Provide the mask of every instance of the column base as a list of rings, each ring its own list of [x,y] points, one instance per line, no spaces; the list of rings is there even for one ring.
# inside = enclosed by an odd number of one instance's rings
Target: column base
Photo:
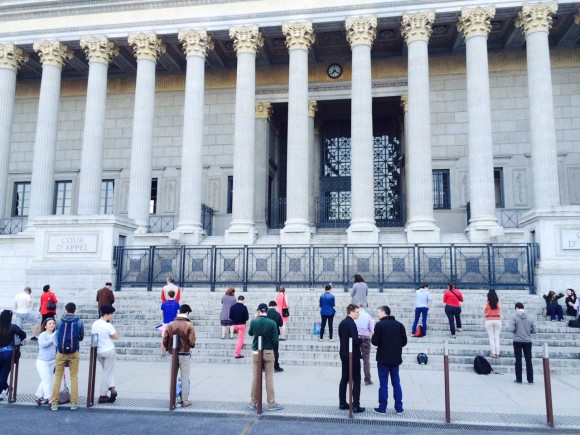
[[[360,222],[354,223],[352,221],[347,231],[347,244],[371,244],[375,245],[378,244],[379,238],[379,230],[373,222]]]
[[[176,230],[169,232],[169,238],[183,245],[199,245],[203,240],[207,236],[205,232],[201,227],[197,226],[178,226]]]
[[[224,240],[225,244],[230,245],[250,245],[254,244],[257,238],[257,232],[255,227],[251,224],[237,224],[230,226],[230,228],[226,230],[224,236]]]
[[[308,222],[301,222],[299,223],[286,223],[283,229],[280,230],[280,244],[306,245],[310,244],[311,240],[312,232]]]
[[[422,220],[407,221],[405,229],[408,243],[440,243],[440,229],[436,225],[434,219],[420,219]]]
[[[469,225],[466,230],[469,239],[471,243],[489,243],[493,241],[493,239],[504,235],[503,227],[499,226],[495,217],[483,217],[478,219],[471,219]]]

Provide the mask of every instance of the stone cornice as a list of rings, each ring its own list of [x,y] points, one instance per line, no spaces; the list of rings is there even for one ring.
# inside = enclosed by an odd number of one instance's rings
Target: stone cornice
[[[43,40],[34,42],[33,46],[33,50],[38,53],[41,62],[43,66],[50,65],[62,68],[65,60],[70,60],[74,58],[73,52],[67,45],[57,40]]]
[[[374,16],[370,17],[348,18],[345,22],[345,26],[347,34],[346,37],[351,47],[351,48],[357,45],[367,45],[372,46],[374,40],[376,36],[377,24],[377,18]]]
[[[14,44],[7,43],[9,44],[0,44],[0,68],[6,69],[10,69],[14,71],[17,71],[21,64],[28,62],[29,56],[20,48]]]
[[[146,33],[142,33],[129,35],[128,40],[129,44],[133,46],[134,54],[137,59],[147,59],[156,62],[159,56],[166,51],[166,47],[162,40],[154,32],[148,32]]]
[[[295,22],[293,23],[284,23],[282,26],[282,33],[284,34],[286,43],[288,50],[299,49],[308,51],[311,46],[315,41],[315,37],[312,22]]]
[[[404,14],[402,18],[401,27],[401,33],[407,44],[416,41],[428,41],[432,32],[432,26],[435,19],[435,14],[434,10],[429,12],[410,14]]]
[[[205,29],[191,29],[178,32],[178,39],[181,43],[186,57],[193,56],[201,57],[205,59],[209,51],[214,49],[214,42],[212,38]]]
[[[88,61],[101,63],[109,65],[113,57],[117,56],[119,54],[119,50],[115,43],[104,37],[89,37],[80,39],[80,47],[84,49]]]
[[[461,15],[457,24],[457,28],[460,33],[462,33],[464,38],[467,39],[474,36],[482,36],[487,37],[491,29],[491,19],[494,18],[496,12],[494,8],[486,8],[478,7],[474,9],[466,9],[461,11]]]
[[[257,51],[264,45],[264,38],[257,25],[250,25],[248,26],[244,26],[232,27],[229,32],[229,36],[234,40],[234,48],[237,55],[244,52],[256,55]]]
[[[258,119],[270,119],[273,113],[273,108],[271,103],[267,102],[257,102],[255,105],[255,118]]]
[[[555,1],[548,3],[523,4],[521,11],[518,12],[515,23],[516,27],[520,28],[526,37],[530,34],[539,31],[548,33],[552,25],[552,16],[558,11],[558,5]]]
[[[315,100],[309,100],[308,103],[308,116],[314,118],[318,109],[317,101]]]

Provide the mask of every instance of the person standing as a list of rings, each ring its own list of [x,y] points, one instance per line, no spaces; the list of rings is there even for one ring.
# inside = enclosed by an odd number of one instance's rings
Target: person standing
[[[359,316],[360,311],[358,306],[350,303],[347,307],[347,317],[340,322],[338,329],[340,344],[339,351],[342,367],[342,373],[339,388],[339,409],[344,410],[349,409],[349,405],[346,399],[347,386],[349,382],[349,342],[352,338],[352,351],[353,397],[352,409],[354,413],[360,413],[366,410],[360,406],[361,370],[360,364],[361,356],[360,346],[362,342],[358,335],[358,331],[355,321]]]
[[[359,316],[355,321],[357,328],[359,338],[362,340],[360,347],[362,355],[363,364],[364,380],[366,386],[372,385],[371,377],[370,364],[371,339],[374,329],[375,323],[371,316],[366,312],[364,303],[359,304]]]
[[[101,318],[101,305],[108,305],[112,306],[115,301],[114,293],[112,290],[112,282],[106,282],[104,287],[98,290],[96,296],[96,301],[98,304],[98,313]]]
[[[515,312],[511,318],[509,330],[514,334],[513,338],[513,342],[515,361],[515,372],[516,376],[515,383],[522,383],[522,351],[524,356],[526,364],[526,370],[527,380],[530,385],[534,383],[532,360],[532,347],[531,334],[536,334],[536,328],[535,319],[527,314],[525,311],[523,303],[517,302],[515,305]]]
[[[43,286],[43,293],[40,298],[40,307],[39,311],[42,317],[41,322],[44,322],[48,317],[56,318],[56,305],[58,302],[56,295],[52,292],[49,284]],[[54,306],[51,305],[54,304]]]
[[[373,409],[374,413],[385,414],[387,409],[388,395],[388,382],[390,374],[396,413],[401,415],[404,411],[402,397],[403,397],[399,374],[399,367],[402,363],[402,348],[406,346],[407,342],[406,330],[403,325],[392,316],[388,306],[381,306],[378,310],[378,316],[380,320],[376,325],[372,339],[372,344],[377,346],[376,360],[380,385],[379,390],[379,407]]]
[[[267,317],[275,322],[277,326],[278,334],[280,334],[280,329],[283,325],[283,321],[281,317],[276,308],[277,305],[275,301],[269,301],[268,308]],[[274,372],[282,372],[285,370],[279,366],[279,343],[275,343],[273,347],[274,355],[275,359],[274,368]]]
[[[234,333],[234,327],[232,322],[229,316],[231,307],[237,302],[235,296],[235,288],[231,287],[226,290],[225,296],[224,294],[221,300],[222,306],[220,314],[221,332],[221,339],[225,339],[226,333],[229,328],[229,333],[230,339],[233,339]]]
[[[327,322],[329,327],[329,338],[332,343],[333,340],[333,321],[335,313],[335,297],[331,293],[332,285],[328,283],[325,287],[325,292],[320,296],[319,303],[321,319],[321,326],[319,340],[321,343],[323,340],[324,333]]]
[[[14,318],[14,322],[18,327],[22,328],[24,322],[30,322],[33,326],[31,341],[36,341],[37,339],[36,335],[39,325],[37,320],[37,316],[31,312],[32,305],[31,296],[31,287],[25,287],[24,290],[16,295],[14,305],[15,309]]]
[[[351,297],[351,304],[355,304],[358,305],[362,303],[368,306],[368,286],[365,282],[363,278],[360,274],[354,274],[354,283],[352,289],[350,293]]]
[[[484,307],[485,317],[486,315],[485,326],[487,331],[490,344],[490,358],[499,358],[500,350],[500,336],[502,325],[501,320],[500,309],[501,309],[498,297],[495,290],[490,290],[487,295],[487,301]]]
[[[461,304],[464,300],[460,291],[455,288],[455,283],[450,281],[448,284],[448,290],[444,292],[443,300],[445,307],[445,312],[448,318],[452,338],[456,338],[456,330],[460,332],[462,331],[461,316]]]
[[[246,328],[246,323],[249,319],[249,316],[247,308],[244,304],[245,299],[243,295],[238,295],[238,302],[231,307],[229,317],[231,319],[234,326],[234,330],[238,332],[238,338],[236,347],[235,352],[235,358],[238,359],[245,358],[241,353],[244,343],[245,334]]]
[[[168,298],[168,292],[170,291],[174,291],[175,295],[174,299],[178,302],[180,301],[181,293],[181,289],[177,286],[174,283],[174,278],[172,277],[168,277],[166,281],[166,285],[162,287],[161,298],[162,302],[166,302]]]
[[[100,309],[101,317],[92,324],[91,335],[98,335],[97,348],[97,360],[100,364],[103,370],[103,376],[101,382],[100,395],[98,399],[98,403],[111,403],[115,402],[117,395],[114,378],[115,356],[115,347],[113,340],[119,340],[119,334],[111,323],[115,309],[112,305],[102,305]],[[110,397],[107,395],[110,390]]]
[[[164,346],[167,351],[171,353],[172,345],[173,335],[177,334],[179,338],[178,360],[180,376],[182,387],[181,399],[182,398],[181,406],[186,407],[191,405],[189,398],[189,379],[190,371],[191,349],[195,348],[196,340],[195,330],[192,323],[189,319],[189,315],[192,311],[189,305],[184,304],[179,307],[179,313],[175,319],[167,327],[163,339]]]
[[[38,342],[39,350],[36,362],[36,367],[41,380],[35,395],[37,399],[37,405],[40,406],[44,403],[50,404],[54,379],[54,372],[56,360],[56,345],[54,341],[54,336],[56,328],[56,323],[54,319],[48,318],[41,326],[41,333],[38,338]]]
[[[19,327],[12,323],[13,314],[11,310],[5,310],[0,313],[0,395],[1,393],[0,400],[8,400],[8,390],[9,392],[8,378],[11,368],[12,355],[15,350],[15,336],[19,337],[22,342],[26,337],[26,333]]]
[[[162,338],[161,349],[161,357],[165,356],[165,350],[163,344],[163,339],[166,327],[171,322],[175,319],[178,313],[180,306],[180,304],[176,301],[174,299],[176,295],[174,291],[170,290],[167,294],[167,300],[161,304],[161,316],[163,320],[161,331]]]
[[[80,357],[79,348],[79,342],[84,339],[84,322],[75,314],[76,306],[72,301],[65,305],[65,313],[57,323],[56,328],[57,332],[53,335],[57,349],[55,369],[55,380],[52,393],[51,406],[52,411],[57,411],[59,402],[59,394],[65,366],[67,362],[70,370],[71,382],[71,410],[76,410],[78,406],[78,373]]]
[[[262,360],[265,371],[265,378],[268,407],[268,411],[277,411],[284,408],[276,402],[275,397],[273,378],[274,358],[273,348],[279,342],[278,329],[276,323],[267,317],[268,307],[264,302],[258,305],[257,318],[251,321],[249,329],[249,335],[253,337],[252,345],[253,355],[253,377],[251,391],[251,400],[248,405],[250,409],[257,410],[257,400],[258,380],[262,375],[260,368],[259,352],[259,337],[262,337],[262,345],[263,353]]]
[[[428,312],[431,306],[432,299],[432,295],[429,289],[429,285],[425,282],[416,292],[415,317],[414,322],[412,328],[412,334],[415,335],[420,316],[422,317],[422,322],[421,337],[426,336],[427,326],[427,322]]]
[[[289,311],[288,299],[285,288],[284,286],[280,286],[279,291],[276,296],[275,300],[277,304],[277,310],[281,316],[283,320],[283,326],[281,329],[281,334],[279,339],[282,341],[286,340],[287,329],[287,325],[290,316]]]

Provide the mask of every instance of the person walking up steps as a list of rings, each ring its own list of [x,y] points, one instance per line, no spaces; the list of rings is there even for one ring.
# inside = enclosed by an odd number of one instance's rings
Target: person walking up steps
[[[15,296],[15,301],[14,305],[15,309],[14,318],[14,322],[18,327],[22,328],[24,322],[30,322],[33,326],[31,341],[36,341],[37,339],[36,335],[40,324],[38,323],[37,316],[31,312],[32,307],[31,294],[31,287],[25,287],[23,291],[19,293]]]
[[[285,286],[280,286],[279,291],[276,296],[275,300],[277,304],[277,310],[282,317],[283,321],[283,326],[281,329],[280,341],[286,340],[287,336],[287,325],[290,316],[288,302],[288,298],[286,292]]]
[[[333,321],[335,313],[335,297],[331,293],[332,285],[328,283],[325,287],[325,293],[321,295],[319,301],[321,320],[321,326],[319,338],[319,341],[322,342],[326,325],[328,321],[329,333],[329,338],[332,343],[333,340]]]
[[[499,358],[500,354],[500,335],[502,326],[500,312],[500,305],[498,297],[494,290],[490,290],[487,295],[487,301],[484,307],[485,317],[486,315],[485,326],[487,331],[490,344],[490,358]]]
[[[237,303],[231,306],[229,316],[234,326],[234,330],[238,332],[238,338],[236,347],[235,352],[235,358],[238,359],[245,358],[241,353],[244,344],[244,340],[246,328],[246,323],[249,319],[249,316],[247,308],[244,304],[245,299],[243,295],[239,295],[237,299],[239,299]]]
[[[417,326],[419,321],[419,317],[422,316],[422,325],[420,337],[425,336],[427,331],[427,319],[429,310],[431,306],[432,299],[432,295],[429,289],[429,285],[425,282],[416,292],[415,317],[411,332],[414,337],[415,335]]]
[[[464,300],[460,291],[455,288],[455,284],[452,282],[448,282],[448,290],[444,292],[443,300],[445,307],[445,312],[448,318],[451,335],[452,338],[456,338],[456,330],[460,332],[462,331],[461,316],[461,309],[460,305]]]

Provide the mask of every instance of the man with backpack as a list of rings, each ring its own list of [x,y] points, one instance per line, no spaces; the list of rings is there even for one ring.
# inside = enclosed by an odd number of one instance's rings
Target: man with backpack
[[[79,345],[84,338],[84,325],[82,320],[75,314],[76,306],[72,301],[65,305],[65,313],[60,320],[57,321],[57,331],[54,335],[54,339],[57,350],[55,370],[55,379],[51,403],[51,407],[52,411],[57,411],[59,402],[59,393],[66,363],[69,364],[71,383],[71,410],[76,410],[78,402],[78,371],[80,358]]]

